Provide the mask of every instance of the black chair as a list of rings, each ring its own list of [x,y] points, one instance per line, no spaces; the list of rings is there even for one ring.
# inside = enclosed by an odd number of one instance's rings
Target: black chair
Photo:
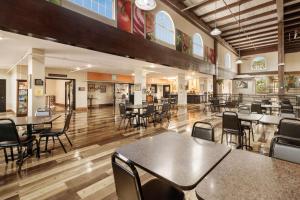
[[[214,130],[213,126],[210,124],[211,123],[198,121],[194,123],[192,131],[192,137],[194,137],[207,140],[214,142]]]
[[[225,133],[227,145],[228,143],[228,133],[230,136],[230,143],[232,135],[234,135],[238,137],[239,145],[237,146],[243,148],[244,144],[243,140],[246,135],[243,129],[242,130],[241,122],[238,118],[238,114],[236,112],[226,111],[224,113],[223,111],[222,130],[221,143],[223,143],[223,136]]]
[[[141,115],[140,113],[139,116],[142,120],[142,122],[145,128],[148,126],[149,120],[151,117],[153,124],[154,122],[154,127],[155,125],[156,119],[155,110],[155,106],[152,104],[148,104],[147,109],[146,107],[145,113],[144,111]]]
[[[299,138],[300,140],[300,133],[299,135],[300,127],[300,121],[299,119],[291,118],[284,118],[280,120],[278,127],[278,132],[274,134],[296,138]]]
[[[264,99],[261,101],[262,105],[271,105],[272,104],[270,100],[268,99]],[[267,113],[267,108],[262,108],[262,112],[264,113]]]
[[[50,137],[58,140],[65,153],[67,153],[65,147],[60,138],[60,136],[65,135],[65,136],[72,147],[72,144],[67,134],[67,132],[69,129],[70,122],[72,117],[72,111],[68,113],[66,117],[64,127],[61,129],[47,129],[44,131],[40,133],[39,143],[41,142],[42,138],[45,138],[46,143],[45,146],[45,151],[48,151],[47,147],[48,145],[48,140]]]
[[[263,114],[263,111],[260,103],[252,103],[251,106],[251,111],[252,113]]]
[[[269,156],[275,158],[291,162],[295,163],[300,164],[300,146],[294,144],[300,144],[300,138],[295,138],[281,135],[277,135],[272,139],[270,149]],[[284,143],[281,141],[288,141],[287,143],[285,142]]]
[[[288,99],[282,99],[281,102],[281,104],[291,104],[290,100]]]
[[[129,123],[131,127],[132,125],[132,119],[136,117],[137,114],[135,112],[134,114],[132,109],[128,110],[125,105],[126,104],[120,103],[119,105],[119,109],[121,120],[119,126],[119,130],[122,124],[123,121],[125,125],[126,124],[125,130],[127,129]],[[128,120],[127,125],[126,122],[126,120]]]
[[[254,141],[254,134],[252,121],[241,121],[241,125],[243,130],[248,130],[249,135],[249,139],[250,139],[250,135],[252,132],[252,141]],[[251,112],[251,110],[249,106],[245,105],[240,105],[238,108],[238,113],[245,114],[250,114]]]
[[[170,108],[170,104],[166,103],[163,103],[161,110],[157,110],[155,114],[156,115],[155,118],[161,122],[161,124],[164,118],[168,118],[167,119],[169,123],[171,117]]]
[[[138,172],[132,162],[124,157],[117,153],[112,154],[112,165],[114,177],[115,182],[116,192],[118,199],[123,200],[184,200],[184,194],[183,192],[168,184],[157,179],[153,179],[142,185],[139,176]]]
[[[5,158],[5,162],[8,163],[9,160],[7,155],[6,148],[10,148],[11,152],[11,160],[14,161],[13,148],[17,147],[18,154],[18,158],[17,163],[19,167],[18,170],[21,171],[22,164],[28,148],[30,146],[32,147],[35,142],[36,146],[36,157],[38,158],[40,157],[40,153],[39,144],[35,136],[19,136],[16,126],[13,120],[6,118],[2,119],[0,119],[0,148],[4,149]],[[23,149],[24,146],[24,151]]]
[[[280,112],[282,113],[293,114],[294,113],[293,106],[290,104],[281,104]]]
[[[221,107],[219,99],[212,99],[210,100],[211,104],[211,110],[214,112],[218,111],[219,113],[221,111]]]

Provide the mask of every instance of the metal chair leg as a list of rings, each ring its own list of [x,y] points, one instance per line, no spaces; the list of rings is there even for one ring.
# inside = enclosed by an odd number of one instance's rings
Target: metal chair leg
[[[67,152],[62,142],[59,137],[58,135],[57,137],[58,139],[60,144],[63,149],[66,154]]]
[[[48,136],[46,136],[45,151],[47,151],[48,141]]]
[[[8,158],[6,148],[3,148],[4,152],[5,159],[6,165],[8,162]]]
[[[70,145],[73,146],[67,134],[65,132],[64,134],[66,137]]]
[[[11,156],[11,160],[14,161],[14,158],[13,147],[10,147]]]

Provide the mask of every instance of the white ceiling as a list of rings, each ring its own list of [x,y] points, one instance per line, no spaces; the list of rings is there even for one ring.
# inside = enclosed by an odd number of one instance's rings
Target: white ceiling
[[[132,74],[135,70],[142,69],[147,73],[147,76],[154,77],[173,77],[180,73],[184,73],[189,76],[192,72],[185,71],[175,68],[154,64],[147,62],[113,55],[94,51],[58,43],[52,41],[44,40],[12,33],[8,32],[0,31],[0,37],[5,38],[0,41],[0,69],[8,69],[15,64],[32,48],[45,49],[45,65],[49,68],[59,68],[68,69],[72,71],[79,67],[86,71],[119,74]],[[206,75],[197,73],[193,73],[195,77],[209,77]],[[25,57],[19,64],[27,65],[27,57]],[[87,68],[86,65],[91,65],[91,68]]]

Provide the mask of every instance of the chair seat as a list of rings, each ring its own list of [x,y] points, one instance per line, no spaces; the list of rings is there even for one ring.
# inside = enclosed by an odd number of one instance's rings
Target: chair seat
[[[40,133],[40,137],[47,136],[54,136],[59,135],[63,133],[63,129],[46,129],[46,130]]]
[[[145,200],[183,200],[184,198],[184,193],[176,188],[172,186],[157,179],[154,179],[149,181],[145,184],[142,187],[143,196]]]
[[[18,137],[20,138],[21,145],[23,146],[27,146],[27,144],[28,144],[35,140],[36,138],[35,136],[31,136],[31,137],[25,135],[23,136]],[[19,144],[15,141],[2,141],[4,142],[0,142],[0,146],[3,147],[10,147],[19,146]]]

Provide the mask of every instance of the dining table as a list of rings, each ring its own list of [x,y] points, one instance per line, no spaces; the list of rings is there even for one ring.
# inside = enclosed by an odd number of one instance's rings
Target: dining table
[[[14,122],[16,126],[26,126],[27,130],[26,134],[27,134],[30,138],[33,132],[33,126],[36,125],[48,124],[51,123],[60,117],[62,116],[59,114],[54,114],[56,115],[44,116],[36,116],[18,117],[10,117]],[[32,146],[28,146],[28,147],[27,151],[29,155],[32,155]]]
[[[201,200],[237,200],[270,199],[274,200],[291,199],[299,199],[300,195],[300,166],[297,164],[280,160],[266,156],[246,151],[238,150],[232,150],[197,186],[195,190],[197,198]]]
[[[251,113],[247,114],[243,113],[236,113],[238,114],[238,118],[243,121],[247,121],[252,122],[259,121],[263,116],[263,114]],[[215,116],[218,117],[223,117],[223,113],[216,113]]]
[[[278,109],[282,108],[281,107],[281,105],[277,104],[262,104],[261,107],[267,109],[269,109],[270,113],[269,111],[270,115],[272,115],[273,108]]]
[[[146,171],[156,177],[173,185],[174,186],[183,190],[189,190],[195,188],[198,183],[219,163],[229,154],[231,150],[228,146],[184,135],[170,131],[157,135],[141,139],[130,144],[124,145],[115,151],[128,159],[136,166]]]

